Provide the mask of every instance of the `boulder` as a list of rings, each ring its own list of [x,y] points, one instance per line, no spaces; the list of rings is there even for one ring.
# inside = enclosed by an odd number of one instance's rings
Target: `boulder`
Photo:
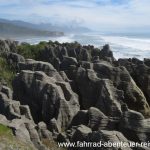
[[[73,117],[72,122],[71,122],[69,127],[71,128],[73,126],[77,126],[83,124],[81,125],[86,125],[87,126],[89,121],[89,117],[87,112],[89,111],[85,110],[79,110],[81,111],[77,111],[79,112]]]
[[[77,66],[78,64],[77,60],[75,59],[77,58],[69,57],[64,57],[64,58],[61,64],[60,65],[60,69],[63,70],[68,70],[70,66]]]
[[[143,115],[141,113],[131,110],[126,107],[126,109],[123,108],[123,115],[121,120],[120,121],[119,129],[129,140],[137,142],[148,142],[150,137],[150,119],[145,119]]]
[[[47,125],[43,122],[39,122],[38,125],[38,132],[40,139],[46,139],[51,140],[52,139],[52,135],[50,131],[47,129]]]
[[[92,133],[92,130],[86,126],[84,125],[81,125],[77,126],[77,127],[74,133],[73,134],[72,138],[71,136],[71,141],[77,142],[78,141],[87,141],[88,137],[89,134]]]
[[[88,126],[94,131],[96,131],[100,129],[103,130],[101,129],[106,129],[107,126],[109,121],[109,118],[105,115],[98,109],[93,107],[89,108],[89,109],[87,113],[88,113],[89,123],[88,121]]]
[[[121,118],[113,117],[108,117],[100,111],[101,110],[95,107],[91,107],[87,110],[80,110],[74,117],[69,127],[69,129],[72,127],[81,125],[81,124],[86,126],[90,128],[91,129],[93,130],[91,131],[106,130],[115,130],[119,124]]]
[[[87,61],[81,61],[80,63],[83,68],[88,69],[93,69],[93,64]]]

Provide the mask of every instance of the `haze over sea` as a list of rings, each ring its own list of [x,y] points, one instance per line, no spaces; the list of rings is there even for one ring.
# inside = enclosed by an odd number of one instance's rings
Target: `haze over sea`
[[[130,58],[135,57],[141,59],[150,57],[150,35],[132,34],[104,34],[96,32],[92,32],[88,33],[74,34],[70,34],[60,37],[44,37],[36,38],[20,39],[16,39],[22,42],[27,42],[33,44],[39,43],[41,41],[48,41],[50,40],[55,41],[59,41],[60,43],[67,42],[72,42],[76,41],[82,44],[83,45],[93,45],[98,48],[104,45],[105,44],[110,44],[112,50],[116,59],[121,58]]]

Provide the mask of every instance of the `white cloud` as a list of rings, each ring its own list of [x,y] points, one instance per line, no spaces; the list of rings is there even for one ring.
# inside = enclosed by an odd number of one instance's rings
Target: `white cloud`
[[[11,19],[18,19],[35,20],[44,21],[48,21],[66,22],[74,20],[78,20],[76,21],[82,24],[95,29],[99,29],[104,28],[102,29],[127,28],[144,28],[148,26],[150,26],[150,8],[149,10],[150,5],[150,1],[148,0],[131,0],[129,1],[123,0],[127,2],[125,3],[124,3],[116,5],[112,3],[112,0],[73,0],[75,1],[69,0],[63,0],[65,1],[57,0],[35,0],[12,0],[10,1],[0,0],[0,4],[1,13],[0,17],[3,14],[13,14],[14,18]],[[17,6],[9,7],[1,7],[3,4],[8,5],[14,4]],[[31,17],[34,16],[33,18]]]

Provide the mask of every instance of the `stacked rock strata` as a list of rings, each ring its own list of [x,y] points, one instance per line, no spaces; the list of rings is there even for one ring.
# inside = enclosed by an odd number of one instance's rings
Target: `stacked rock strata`
[[[147,142],[150,138],[150,96],[149,92],[150,80],[150,60],[148,59],[141,61],[135,58],[131,59],[115,59],[109,45],[105,45],[102,49],[98,49],[93,46],[82,46],[76,43],[67,43],[61,44],[54,42],[56,43],[48,43],[44,50],[41,53],[41,60],[25,59],[21,56],[12,52],[8,54],[8,62],[11,58],[11,62],[16,64],[18,73],[13,81],[13,92],[7,87],[1,84],[0,97],[0,110],[1,116],[0,123],[7,125],[13,130],[15,135],[25,142],[30,143],[35,149],[46,149],[41,139],[45,138],[50,141],[54,139],[59,142],[74,142],[78,141],[95,142],[130,142]],[[101,149],[127,150],[136,149],[150,149],[149,147],[139,147],[133,148],[122,147],[118,148],[114,147],[111,148],[101,147]],[[77,149],[90,149],[84,147]],[[89,148],[95,150],[100,148]],[[76,148],[67,148],[71,150]]]

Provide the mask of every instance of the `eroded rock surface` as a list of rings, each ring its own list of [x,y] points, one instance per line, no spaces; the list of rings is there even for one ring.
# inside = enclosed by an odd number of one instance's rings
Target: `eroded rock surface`
[[[19,101],[16,101],[12,99],[12,92],[8,87],[2,86],[1,90],[0,91],[0,108],[1,106],[0,113],[0,124],[4,125],[12,129],[14,136],[21,142],[28,145],[29,147],[34,149],[45,150],[47,149],[42,143],[40,140],[39,135],[36,128],[37,125],[34,122],[31,115],[29,107],[25,105],[21,105]]]
[[[76,42],[74,43],[65,43],[61,44],[57,42],[48,42],[45,47],[41,52],[41,56],[39,60],[27,59],[26,60],[18,54],[10,52],[10,44],[6,44],[6,42],[0,42],[0,50],[2,49],[7,52],[10,63],[8,64],[17,64],[17,74],[13,82],[13,91],[5,85],[0,84],[0,123],[5,125],[12,129],[15,136],[19,139],[37,149],[42,150],[47,149],[44,144],[56,141],[63,142],[75,142],[79,141],[94,142],[124,142],[128,143],[132,141],[140,143],[143,142],[148,142],[150,138],[150,92],[149,90],[150,62],[149,58],[142,61],[135,58],[129,59],[120,59],[117,61],[114,57],[110,47],[106,45],[99,49],[91,45],[83,46]],[[141,147],[139,146],[135,148],[121,147],[116,148],[116,147],[107,148],[102,146],[101,148],[88,148],[84,147],[72,148],[68,148],[69,150],[80,149],[84,150],[88,149],[95,150],[99,149],[114,150],[146,150],[150,149],[149,147]],[[51,147],[48,149],[58,149],[55,147]]]
[[[56,119],[57,127],[58,125],[58,130],[61,131],[61,129],[65,129],[69,124],[75,114],[79,111],[78,96],[78,95],[73,92],[71,88],[69,83],[64,81],[59,81],[55,79],[55,77],[56,76],[52,77],[47,76],[44,72],[38,71],[33,72],[35,71],[24,70],[16,77],[13,84],[14,86],[14,94],[17,100],[18,98],[22,104],[26,104],[29,105],[32,114],[35,121],[36,122],[42,121],[46,122],[48,126],[51,126],[51,121],[52,119]]]

